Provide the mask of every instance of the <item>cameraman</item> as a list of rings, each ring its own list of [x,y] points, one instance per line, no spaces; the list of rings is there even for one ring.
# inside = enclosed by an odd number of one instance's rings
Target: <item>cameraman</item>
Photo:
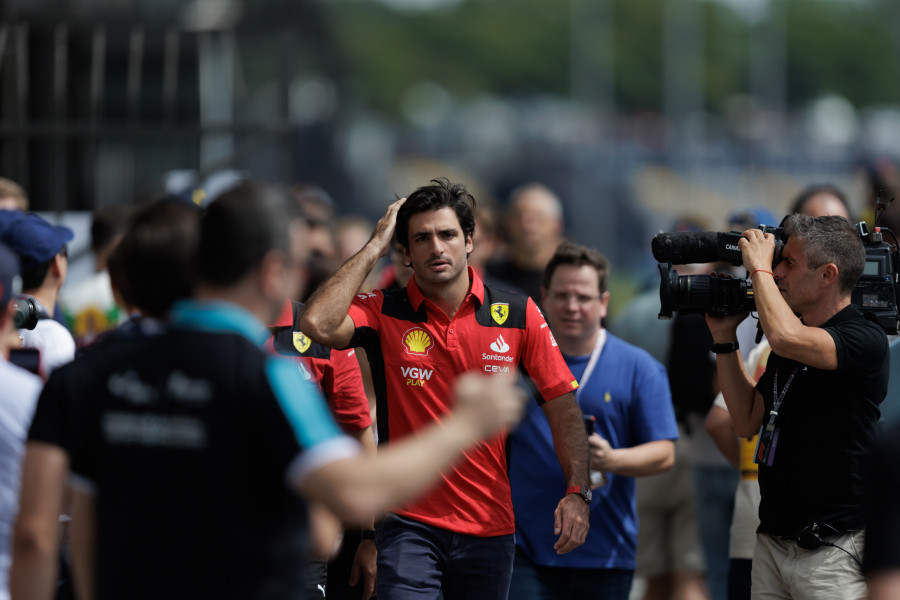
[[[718,359],[718,379],[739,436],[761,435],[755,458],[759,466],[760,520],[753,560],[752,597],[831,598],[866,598],[866,584],[859,567],[863,541],[863,525],[861,465],[873,439],[888,381],[888,348],[885,333],[851,304],[851,293],[863,270],[865,259],[864,247],[853,225],[841,216],[813,217],[792,214],[783,224],[787,239],[780,262],[773,268],[775,237],[755,229],[745,231],[739,243],[744,265],[751,275],[759,320],[773,351],[757,385],[748,374],[737,350],[736,327],[747,314],[707,318]]]

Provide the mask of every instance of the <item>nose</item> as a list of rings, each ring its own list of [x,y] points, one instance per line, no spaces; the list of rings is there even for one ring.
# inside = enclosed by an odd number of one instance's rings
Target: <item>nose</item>
[[[572,311],[577,311],[580,305],[576,295],[574,294],[568,294],[565,296],[564,309]]]
[[[443,253],[443,249],[439,239],[436,237],[432,238],[431,250],[434,255],[439,256]]]

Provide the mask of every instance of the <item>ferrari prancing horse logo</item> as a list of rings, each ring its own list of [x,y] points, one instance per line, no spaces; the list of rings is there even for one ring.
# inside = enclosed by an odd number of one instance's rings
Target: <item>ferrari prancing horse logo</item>
[[[509,311],[509,303],[495,303],[490,305],[490,313],[492,318],[498,325],[502,325],[507,319]]]
[[[293,343],[295,348],[302,354],[306,352],[309,348],[311,344],[311,339],[301,332],[293,332]]]

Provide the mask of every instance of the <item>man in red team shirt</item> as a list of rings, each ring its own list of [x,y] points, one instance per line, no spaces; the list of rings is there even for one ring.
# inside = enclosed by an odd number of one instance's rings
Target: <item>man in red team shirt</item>
[[[304,304],[295,300],[286,300],[278,317],[270,328],[272,336],[266,345],[279,354],[292,357],[304,378],[318,384],[336,422],[346,434],[356,439],[367,452],[375,453],[376,447],[368,398],[365,392],[361,370],[353,349],[336,350],[312,341],[299,328],[299,315]],[[349,598],[367,600],[375,594],[376,554],[373,525],[346,529],[341,537],[338,554],[333,557],[335,537],[339,532],[333,516],[322,506],[314,504],[310,507],[314,534],[313,559],[306,566],[305,586],[309,593],[316,597],[318,589],[327,589],[329,598]]]
[[[557,455],[569,485],[547,523],[559,537],[554,547],[561,555],[583,544],[589,525],[588,453],[581,412],[572,393],[577,387],[536,304],[528,297],[486,286],[466,262],[473,245],[475,199],[461,186],[437,179],[388,207],[366,246],[344,264],[310,299],[300,319],[300,328],[313,339],[335,348],[364,347],[371,363],[377,402],[379,443],[388,444],[441,419],[450,410],[450,383],[461,372],[514,373],[518,367],[528,372],[551,426]],[[442,474],[439,484],[418,501],[399,507],[385,517],[377,532],[378,560],[377,595],[379,600],[406,599],[466,598],[484,600],[507,598],[514,551],[514,520],[506,469],[505,434],[465,452],[463,459]],[[391,292],[381,291],[354,296],[379,258],[387,251],[394,235],[415,273],[405,288]]]

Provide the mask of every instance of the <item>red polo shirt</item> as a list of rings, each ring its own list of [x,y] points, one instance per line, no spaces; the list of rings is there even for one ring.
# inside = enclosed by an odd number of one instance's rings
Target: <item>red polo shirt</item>
[[[266,344],[280,354],[293,357],[304,378],[319,384],[335,420],[345,433],[352,434],[372,425],[368,398],[365,393],[360,367],[354,349],[336,350],[314,342],[299,330],[298,317],[303,303],[287,300],[279,316],[271,327],[273,335]]]
[[[517,367],[527,372],[544,400],[551,400],[578,388],[536,303],[526,296],[487,287],[469,267],[470,291],[452,320],[422,295],[413,277],[404,289],[391,292],[379,291],[358,295],[348,311],[357,329],[350,346],[364,347],[370,360],[377,401],[377,422],[380,444],[399,439],[437,420],[450,410],[451,387],[457,375],[472,370],[490,373],[513,372]],[[483,536],[511,534],[515,529],[506,464],[505,433],[468,450],[457,464],[443,472],[441,482],[421,499],[394,512],[425,523],[460,533]]]

